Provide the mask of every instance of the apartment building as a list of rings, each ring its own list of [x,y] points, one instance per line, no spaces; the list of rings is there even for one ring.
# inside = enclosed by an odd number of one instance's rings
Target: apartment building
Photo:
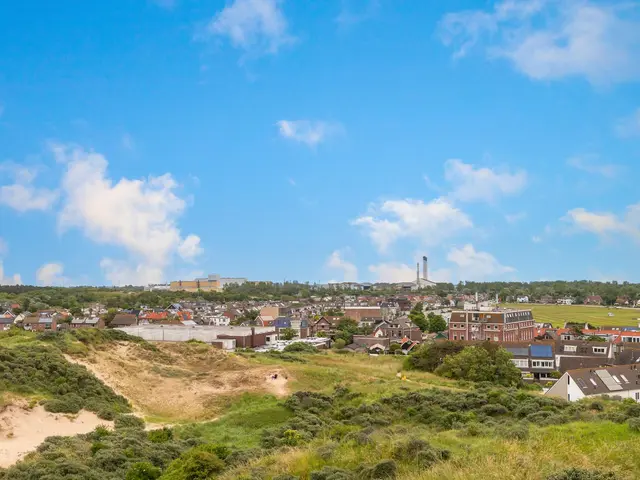
[[[233,284],[240,285],[248,281],[246,278],[230,278],[222,277],[217,274],[211,274],[204,278],[197,278],[193,280],[179,280],[170,282],[169,291],[180,291],[195,292],[199,291],[208,292],[219,292],[223,290],[225,286]]]
[[[453,340],[511,342],[516,342],[532,340],[535,334],[535,324],[531,310],[502,310],[498,311],[452,311],[449,327],[449,339]]]

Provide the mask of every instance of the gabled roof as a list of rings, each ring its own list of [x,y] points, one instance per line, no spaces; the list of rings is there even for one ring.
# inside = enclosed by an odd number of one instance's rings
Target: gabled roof
[[[640,385],[637,383],[640,378],[640,370],[636,363],[631,365],[625,365],[600,368],[589,368],[570,370],[566,372],[575,382],[585,395],[603,394],[614,395],[618,392],[633,390],[640,390]]]

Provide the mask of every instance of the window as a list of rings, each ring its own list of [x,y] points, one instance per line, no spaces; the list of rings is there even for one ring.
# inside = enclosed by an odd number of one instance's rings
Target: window
[[[613,375],[612,376],[612,377],[615,381],[616,383],[621,384],[621,382],[619,378],[617,376]]]
[[[593,378],[590,378],[591,383],[595,386],[593,387],[597,387],[597,384]]]
[[[528,359],[511,359],[515,366],[519,368],[528,368],[529,364],[528,363]]]
[[[553,361],[547,360],[532,360],[532,367],[535,368],[553,368]]]
[[[606,352],[607,347],[593,347],[593,352],[599,354],[605,354]]]
[[[636,392],[635,394],[635,398],[637,402],[638,401],[640,400],[640,392]]]
[[[457,335],[454,335],[453,338],[454,341],[458,340],[457,339]]]
[[[565,345],[564,347],[564,351],[567,352],[576,352],[577,350],[577,346],[573,345]]]
[[[629,380],[625,377],[626,376],[621,374],[620,376],[623,380],[625,383],[629,383]]]
[[[465,339],[464,335],[461,335],[460,338],[460,340],[464,341]]]

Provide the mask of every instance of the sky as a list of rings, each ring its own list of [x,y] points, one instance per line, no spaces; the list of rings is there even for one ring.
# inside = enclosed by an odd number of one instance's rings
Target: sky
[[[25,0],[0,6],[0,284],[61,285],[143,285],[211,274],[271,281],[413,281],[416,262],[428,254],[430,279],[437,281],[530,281],[564,279],[640,282],[640,1],[533,0],[461,0],[413,2],[390,0],[118,0],[108,2]]]

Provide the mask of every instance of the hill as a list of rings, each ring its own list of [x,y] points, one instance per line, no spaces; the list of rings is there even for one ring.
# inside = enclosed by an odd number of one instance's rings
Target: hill
[[[119,393],[129,395],[133,410],[153,421],[173,422],[172,426],[145,430],[143,422],[127,415],[116,414],[113,430],[100,427],[86,433],[69,437],[50,437],[20,463],[0,473],[0,478],[15,480],[40,479],[150,479],[179,480],[216,478],[227,479],[445,479],[630,479],[640,477],[640,467],[635,459],[640,455],[640,405],[606,399],[569,404],[559,400],[547,398],[534,391],[448,380],[423,372],[406,372],[406,381],[396,377],[403,364],[403,357],[373,357],[335,352],[308,354],[227,354],[202,344],[172,344],[152,345],[125,337],[108,338],[108,333],[80,339],[74,335],[52,338],[25,335],[18,338],[0,334],[0,368],[7,351],[24,348],[49,350],[66,362],[66,358],[87,365]],[[286,385],[270,385],[270,371],[286,377]],[[94,376],[93,380],[103,387],[105,398],[121,398]],[[91,373],[82,366],[67,362],[66,370]],[[57,392],[43,391],[42,397],[56,398]],[[215,421],[193,421],[215,417]]]

